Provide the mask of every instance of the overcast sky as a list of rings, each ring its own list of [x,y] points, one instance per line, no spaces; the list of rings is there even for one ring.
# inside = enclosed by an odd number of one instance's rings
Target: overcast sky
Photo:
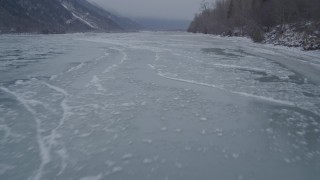
[[[95,2],[102,6],[115,11],[122,15],[133,17],[145,17],[175,19],[181,19],[190,20],[195,16],[193,15],[199,11],[200,4],[202,0],[88,0],[94,2]]]

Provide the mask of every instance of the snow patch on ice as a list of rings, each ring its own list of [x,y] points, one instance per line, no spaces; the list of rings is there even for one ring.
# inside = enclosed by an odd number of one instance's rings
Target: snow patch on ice
[[[109,167],[111,167],[115,165],[116,163],[114,161],[108,160],[104,163]]]
[[[144,139],[141,141],[148,144],[152,144],[154,142],[150,139]]]
[[[59,76],[55,75],[52,75],[49,80],[51,80],[51,81],[57,78]]]
[[[133,156],[133,154],[129,153],[124,155],[123,154],[122,159],[126,160],[132,158]]]
[[[154,66],[150,64],[147,65],[151,68],[151,69],[156,70],[155,66]]]
[[[92,86],[96,87],[98,91],[106,91],[106,90],[102,85],[100,82],[102,81],[100,80],[95,74],[89,84],[86,85],[86,87],[88,87]]]
[[[204,135],[206,135],[207,134],[206,130],[202,130],[201,134]]]
[[[124,169],[122,167],[118,166],[117,166],[112,169],[112,173],[115,173],[120,172]]]
[[[80,63],[79,65],[72,67],[68,70],[67,71],[68,73],[74,71],[81,69],[85,64],[86,63]]]
[[[167,127],[163,127],[162,126],[161,131],[167,131],[168,128]]]
[[[17,80],[15,83],[15,85],[22,85],[24,83],[23,80]]]
[[[212,64],[215,66],[229,68],[238,69],[253,70],[253,71],[266,72],[266,71],[265,69],[255,68],[251,67],[241,66],[226,64],[221,64],[215,63],[217,64]]]
[[[67,166],[67,160],[69,157],[67,152],[65,148],[61,148],[63,149],[59,149],[57,152],[57,153],[61,158],[61,168],[59,172],[58,171],[58,175],[61,175],[63,173]]]
[[[126,107],[133,106],[136,104],[132,102],[128,103],[124,103],[120,105]]]
[[[201,117],[200,120],[203,121],[207,121],[207,118],[205,117]]]
[[[154,161],[151,159],[146,158],[146,159],[143,160],[143,163],[146,164],[150,164]]]
[[[102,174],[99,174],[95,176],[90,176],[84,177],[78,180],[100,180],[104,177],[103,176]]]
[[[238,159],[239,158],[239,154],[237,153],[233,153],[232,156],[234,159]]]
[[[123,49],[116,48],[112,47],[114,48],[109,48],[115,50],[121,53],[122,55],[122,57],[119,63],[118,64],[114,64],[107,68],[105,70],[103,73],[108,73],[112,71],[112,70],[116,68],[120,65],[122,64],[127,60],[128,56]]]

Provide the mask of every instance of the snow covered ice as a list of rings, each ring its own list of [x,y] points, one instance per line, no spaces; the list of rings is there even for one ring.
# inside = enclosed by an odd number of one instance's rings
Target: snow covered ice
[[[0,35],[0,179],[17,180],[23,179],[38,180],[47,179],[104,180],[137,179],[210,180],[215,179],[302,180],[300,179],[318,180],[320,176],[320,70],[320,52],[302,52],[286,48],[255,44],[244,38],[225,38],[213,36],[170,32],[142,32],[138,33],[46,35]]]

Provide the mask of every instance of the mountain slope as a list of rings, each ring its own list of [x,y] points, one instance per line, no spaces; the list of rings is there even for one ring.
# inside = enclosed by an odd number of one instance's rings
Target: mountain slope
[[[53,33],[76,32],[94,31],[99,32],[121,31],[130,30],[121,24],[115,21],[112,14],[101,8],[89,3],[85,0],[9,0],[0,0],[0,31],[4,33],[13,32],[32,32]]]
[[[123,17],[119,15],[112,13],[104,9],[98,5],[87,1],[88,0],[69,0],[69,2],[71,1],[76,2],[75,7],[77,7],[77,9],[81,9],[84,11],[94,12],[95,16],[100,18],[101,19],[107,20],[115,22],[122,28],[126,30],[137,30],[141,29],[140,25],[128,18]]]

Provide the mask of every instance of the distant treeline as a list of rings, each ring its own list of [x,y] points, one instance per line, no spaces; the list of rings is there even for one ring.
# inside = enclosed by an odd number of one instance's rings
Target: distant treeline
[[[217,0],[212,6],[207,2],[202,2],[202,9],[201,13],[197,14],[187,30],[190,32],[195,32],[213,34],[222,34],[243,33],[252,37],[256,41],[262,41],[262,32],[268,30],[270,27],[282,24],[292,23],[312,20],[313,21],[320,20],[320,0]]]

